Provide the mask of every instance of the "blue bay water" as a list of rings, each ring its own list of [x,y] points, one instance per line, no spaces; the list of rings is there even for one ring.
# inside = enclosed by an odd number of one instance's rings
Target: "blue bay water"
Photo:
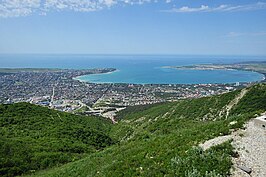
[[[104,68],[109,67],[118,69],[116,72],[105,74],[96,74],[78,77],[80,80],[97,83],[125,83],[148,84],[181,84],[218,83],[252,82],[262,80],[264,76],[261,74],[255,72],[231,70],[179,70],[167,68],[161,68],[164,66],[178,66],[198,64],[221,64],[242,62],[249,61],[265,61],[266,57],[250,56],[197,56],[175,55],[38,55],[23,55],[0,55],[0,68],[60,68],[77,69],[100,68]]]

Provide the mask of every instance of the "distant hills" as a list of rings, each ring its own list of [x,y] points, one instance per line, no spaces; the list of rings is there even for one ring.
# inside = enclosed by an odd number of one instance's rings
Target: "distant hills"
[[[60,112],[25,103],[0,106],[0,157],[0,175],[5,176],[11,176],[25,174],[29,174],[37,176],[162,176],[226,176],[230,174],[231,163],[231,157],[235,155],[231,143],[227,142],[204,151],[198,146],[202,142],[215,137],[228,134],[234,129],[241,128],[246,121],[266,111],[266,84],[258,84],[248,88],[220,95],[195,99],[188,99],[170,103],[166,103],[143,107],[139,106],[127,108],[119,113],[119,122],[115,125],[102,118],[79,116]]]

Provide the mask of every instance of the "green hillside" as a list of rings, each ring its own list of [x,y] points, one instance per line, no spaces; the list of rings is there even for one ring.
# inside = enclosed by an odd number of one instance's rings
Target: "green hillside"
[[[200,143],[217,136],[229,134],[231,130],[242,127],[243,123],[257,114],[266,111],[266,85],[261,84],[242,90],[236,91],[221,95],[196,99],[189,99],[171,103],[167,103],[143,107],[131,107],[121,112],[118,116],[120,120],[118,124],[110,126],[108,122],[97,121],[91,118],[89,120],[95,122],[91,125],[83,126],[90,130],[94,130],[93,136],[100,134],[102,145],[98,147],[93,138],[89,141],[85,141],[85,146],[99,151],[94,151],[84,150],[83,153],[89,152],[87,156],[79,160],[61,166],[35,172],[33,176],[93,176],[200,176],[226,176],[230,173],[231,163],[231,157],[235,155],[229,141],[205,151],[198,147]],[[26,134],[17,133],[11,133],[13,129],[17,131],[21,130],[25,131],[26,127],[9,126],[7,122],[6,125],[1,124],[6,138],[15,139],[20,136],[29,147],[31,149],[29,142],[27,138],[34,140],[33,134],[27,137]],[[76,144],[68,140],[73,138],[73,134],[69,134],[69,139],[62,141],[70,146]],[[73,127],[79,127],[73,122],[67,127],[67,131]],[[86,120],[86,117],[75,116],[75,120]],[[12,111],[2,108],[0,112],[7,112],[12,115]],[[46,121],[40,119],[39,123],[45,127]],[[57,128],[47,131],[47,133],[60,131]],[[38,152],[42,154],[42,147],[40,141]],[[84,143],[83,136],[76,141]],[[42,114],[42,111],[36,111],[34,115]],[[69,114],[59,113],[68,117],[72,117]],[[43,168],[55,166],[54,164],[48,165]],[[48,111],[48,109],[37,107],[36,108]],[[229,124],[233,121],[237,121],[237,124]],[[67,134],[65,128],[62,134]],[[54,111],[54,118],[58,112]],[[4,131],[5,127],[11,127]],[[16,108],[17,105],[10,106]],[[18,144],[23,142],[13,142]],[[22,149],[20,154],[24,154]],[[58,156],[54,159],[59,160]],[[24,111],[28,113],[32,111]]]
[[[109,145],[113,144],[113,140],[107,135],[110,129],[111,123],[103,119],[92,117],[78,116],[66,113],[56,111],[46,108],[25,103],[18,103],[20,104],[6,105],[0,105],[0,176],[11,176],[18,175],[32,171],[52,167],[79,159],[86,155],[97,151]]]
[[[227,142],[205,151],[198,147],[199,143],[217,136],[230,133],[230,129],[240,128],[246,120],[250,119],[256,114],[260,113],[266,110],[266,106],[265,102],[266,96],[266,85],[258,85],[245,90],[233,92],[217,96],[190,100],[185,100],[173,103],[167,103],[145,108],[135,107],[131,107],[120,114],[121,121],[113,126],[109,135],[120,143],[116,144],[106,148],[102,151],[92,154],[83,159],[51,170],[38,172],[35,176],[227,176],[231,167],[231,158],[234,154],[231,144]],[[233,121],[239,122],[233,125],[228,124]]]

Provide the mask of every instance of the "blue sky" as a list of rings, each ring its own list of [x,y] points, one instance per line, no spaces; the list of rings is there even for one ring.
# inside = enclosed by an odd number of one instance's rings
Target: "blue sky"
[[[230,0],[210,0],[208,1],[194,0],[82,0],[0,0],[0,53],[56,53],[87,54],[188,54],[195,55],[199,54],[216,55],[266,55],[266,1],[241,0],[237,1]]]

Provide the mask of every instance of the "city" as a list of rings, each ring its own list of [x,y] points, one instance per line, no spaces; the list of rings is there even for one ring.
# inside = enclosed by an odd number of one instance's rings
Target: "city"
[[[115,122],[115,117],[117,112],[124,109],[129,106],[153,104],[189,98],[196,98],[224,93],[245,87],[250,83],[219,84],[121,84],[117,83],[111,84],[99,84],[79,81],[75,78],[82,75],[111,72],[116,69],[110,68],[105,68],[103,69],[75,70],[57,69],[6,69],[2,69],[0,76],[0,103],[8,103],[27,102],[52,108],[58,110],[77,114],[102,116],[110,119]]]

